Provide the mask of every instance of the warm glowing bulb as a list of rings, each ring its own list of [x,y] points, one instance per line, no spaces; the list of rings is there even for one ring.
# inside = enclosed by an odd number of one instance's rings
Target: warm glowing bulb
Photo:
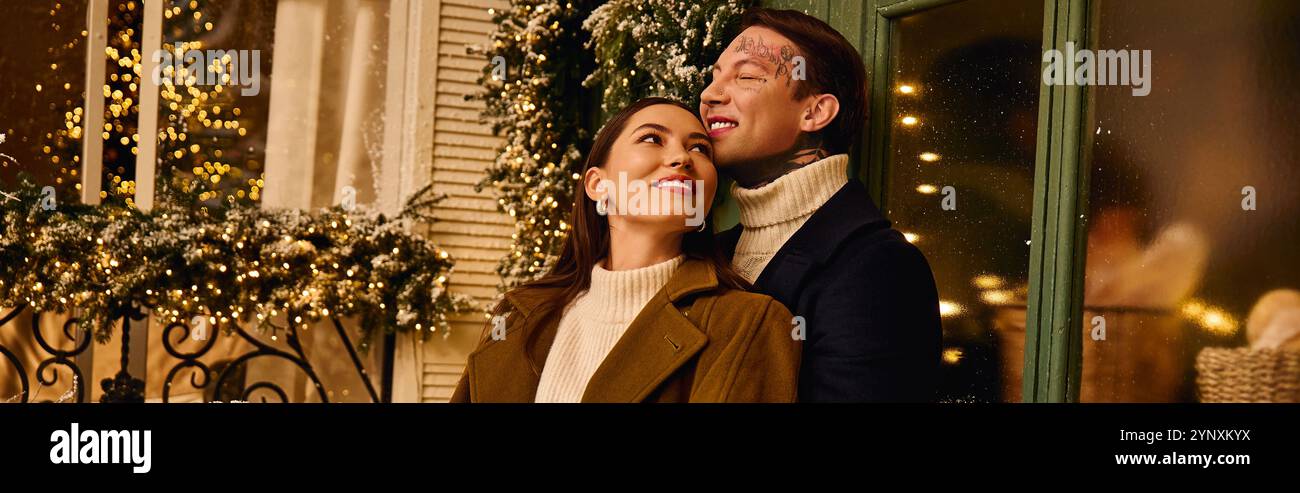
[[[906,126],[913,126],[919,123],[919,119],[913,116],[909,116],[902,117],[901,123]]]
[[[906,232],[908,233],[903,233],[906,240],[910,243],[916,243],[919,239],[919,235],[914,233]]]
[[[1234,333],[1238,330],[1237,322],[1232,316],[1221,310],[1216,308],[1207,309],[1200,321],[1202,326],[1210,332],[1219,335],[1230,335]]]
[[[936,186],[928,184],[923,184],[916,187],[916,191],[923,194],[932,194],[938,191]]]
[[[928,162],[933,162],[938,161],[941,157],[937,154],[932,152],[927,152],[920,154],[919,158],[923,161]]]
[[[985,274],[974,277],[972,281],[973,285],[981,289],[996,289],[1002,287],[1004,283],[1003,279],[995,275]]]
[[[914,86],[904,84],[898,87],[898,92],[902,94],[912,94],[916,91]]]
[[[959,348],[948,348],[943,350],[942,357],[944,363],[954,365],[960,362],[960,361],[963,356],[963,351]]]
[[[939,300],[939,309],[941,317],[948,317],[958,315],[962,313],[963,309],[961,305],[951,301],[943,300]]]
[[[1012,292],[1005,290],[992,290],[983,292],[980,298],[988,304],[995,305],[1005,304],[1011,301],[1013,297]]]

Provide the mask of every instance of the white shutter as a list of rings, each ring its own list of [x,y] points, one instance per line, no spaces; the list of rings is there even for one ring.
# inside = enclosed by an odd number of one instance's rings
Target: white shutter
[[[489,124],[479,123],[483,103],[465,101],[464,96],[481,91],[477,82],[487,61],[484,56],[466,54],[469,45],[487,45],[495,27],[487,10],[509,8],[506,0],[443,0],[439,3],[438,56],[436,83],[433,177],[435,191],[449,195],[437,208],[438,221],[431,226],[430,237],[456,258],[455,272],[451,277],[452,291],[474,296],[485,310],[496,297],[499,278],[495,271],[497,261],[508,252],[514,225],[509,216],[498,211],[491,189],[474,192],[474,185],[486,176],[485,169],[493,163],[503,140],[493,135]],[[421,400],[427,402],[447,402],[462,371],[468,353],[474,349],[486,321],[484,311],[457,318],[452,325],[452,336],[445,340],[435,336],[422,345],[423,367]]]

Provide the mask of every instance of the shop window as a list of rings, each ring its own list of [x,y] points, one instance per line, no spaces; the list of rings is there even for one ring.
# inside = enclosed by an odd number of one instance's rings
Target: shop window
[[[1090,183],[1087,201],[1081,402],[1157,402],[1211,400],[1228,392],[1233,400],[1265,400],[1271,388],[1297,380],[1294,374],[1269,384],[1271,361],[1283,356],[1244,348],[1298,348],[1300,339],[1300,258],[1296,254],[1300,231],[1295,218],[1300,217],[1300,163],[1293,151],[1300,132],[1300,6],[1292,2],[1251,1],[1227,3],[1204,0],[1152,0],[1139,2],[1104,1],[1095,3],[1093,50],[1127,50],[1150,55],[1149,95],[1134,85],[1091,86],[1092,104],[1083,129],[1092,141],[1084,148]]]
[[[895,19],[890,42],[888,103],[882,110],[888,115],[884,202],[886,216],[928,257],[938,285],[944,335],[942,400],[959,402],[1019,401],[1024,339],[1025,298],[1028,289],[1030,220],[1032,215],[1043,15],[1043,2],[1034,0],[968,0],[925,10]]]

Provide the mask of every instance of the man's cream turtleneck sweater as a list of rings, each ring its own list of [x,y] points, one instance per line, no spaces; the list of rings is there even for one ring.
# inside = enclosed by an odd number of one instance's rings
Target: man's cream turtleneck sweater
[[[545,361],[534,402],[580,402],[589,381],[602,362],[649,300],[665,285],[685,258],[680,255],[667,261],[641,268],[617,271],[609,271],[598,265],[592,269],[590,288],[569,305],[561,319],[555,339]]]
[[[748,189],[733,185],[732,192],[739,206],[740,223],[744,226],[733,257],[733,267],[751,283],[755,282],[775,254],[806,221],[817,210],[847,183],[848,154],[837,154],[799,168],[759,188]]]

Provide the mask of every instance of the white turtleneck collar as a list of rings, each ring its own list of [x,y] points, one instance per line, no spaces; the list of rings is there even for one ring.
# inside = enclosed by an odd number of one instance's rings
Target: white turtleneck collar
[[[592,268],[590,288],[580,301],[583,306],[581,311],[586,315],[594,317],[601,322],[626,323],[634,319],[644,306],[668,281],[684,260],[684,255],[680,255],[669,260],[648,266],[634,269],[611,271],[598,264]]]
[[[749,189],[733,184],[732,193],[738,204],[741,224],[748,229],[770,226],[807,217],[819,208],[847,183],[847,171],[849,160],[847,154],[836,154],[797,169],[759,188]]]

